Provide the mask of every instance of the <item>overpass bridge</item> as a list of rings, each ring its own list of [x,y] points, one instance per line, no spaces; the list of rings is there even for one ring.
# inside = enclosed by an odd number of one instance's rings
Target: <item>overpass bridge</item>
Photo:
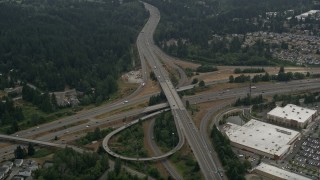
[[[30,143],[40,145],[52,147],[59,148],[63,149],[64,148],[68,147],[73,149],[78,152],[82,153],[86,151],[82,149],[75,146],[64,144],[59,144],[55,143],[47,142],[31,139],[24,138],[11,136],[7,135],[0,135],[0,139],[2,139],[12,141],[24,143]]]

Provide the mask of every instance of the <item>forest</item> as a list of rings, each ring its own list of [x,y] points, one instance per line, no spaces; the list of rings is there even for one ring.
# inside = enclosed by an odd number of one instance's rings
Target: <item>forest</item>
[[[77,152],[70,148],[66,148],[55,153],[53,157],[53,166],[36,170],[35,175],[35,179],[46,179],[50,180],[59,179],[64,179],[93,180],[98,178],[109,168],[109,164],[107,155],[100,155],[96,153],[85,153],[81,154]]]
[[[224,1],[208,0],[201,1],[183,0],[161,1],[163,0],[145,0],[158,7],[161,13],[161,19],[154,36],[155,42],[168,54],[188,60],[192,60],[199,63],[205,63],[217,65],[277,65],[278,61],[270,56],[270,47],[264,46],[258,41],[253,47],[241,47],[244,38],[234,37],[230,39],[225,38],[225,34],[244,34],[248,32],[261,31],[270,31],[279,33],[289,31],[284,26],[284,22],[288,16],[283,14],[266,20],[266,12],[271,11],[283,11],[291,9],[296,10],[295,12],[300,12],[312,7],[312,5],[306,1],[292,0],[285,0],[281,1],[273,0],[262,1],[254,0],[228,0]],[[217,39],[213,37],[218,34],[223,39]]]
[[[14,105],[13,101],[9,98],[7,97],[3,97],[2,99],[1,97],[0,108],[0,127],[6,125],[10,125],[10,127],[7,131],[7,133],[10,133],[15,132],[18,130],[19,130],[18,122],[24,120],[25,118],[20,107],[14,106]]]
[[[30,0],[17,3],[12,1],[0,3],[0,67],[1,79],[0,77],[1,88],[11,87],[13,81],[19,81],[31,83],[43,91],[60,91],[66,88],[75,88],[79,91],[89,96],[94,103],[98,99],[106,99],[113,93],[117,91],[117,80],[121,72],[132,69],[133,51],[136,38],[139,31],[148,15],[142,4],[135,0],[124,0],[122,4],[118,1],[111,1],[107,0],[99,1],[80,1],[50,0],[46,1],[34,0]]]

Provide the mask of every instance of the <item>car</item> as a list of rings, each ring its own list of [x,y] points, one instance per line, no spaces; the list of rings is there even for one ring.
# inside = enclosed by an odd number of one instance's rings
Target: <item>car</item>
[[[124,103],[128,103],[128,100],[125,100]]]
[[[86,125],[86,128],[90,127],[88,126],[90,125]]]

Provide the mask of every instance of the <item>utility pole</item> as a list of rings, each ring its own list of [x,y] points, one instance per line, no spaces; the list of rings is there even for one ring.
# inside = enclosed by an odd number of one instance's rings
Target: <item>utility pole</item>
[[[174,133],[172,131],[172,150],[174,146]]]
[[[252,83],[251,85],[251,81],[250,79],[249,88],[249,95],[251,98],[251,91],[252,87],[251,89]]]

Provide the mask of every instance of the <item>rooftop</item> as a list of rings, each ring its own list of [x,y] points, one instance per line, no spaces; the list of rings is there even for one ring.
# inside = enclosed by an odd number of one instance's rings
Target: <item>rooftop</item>
[[[242,126],[230,123],[227,123],[225,127],[226,133],[231,141],[235,143],[241,144],[247,147],[253,148],[263,152],[269,154],[280,156],[290,148],[290,143],[295,139],[300,136],[300,133],[296,131],[281,127],[259,121],[253,119],[248,122]]]
[[[300,175],[284,170],[279,168],[262,162],[256,167],[254,168],[257,170],[261,170],[259,171],[265,172],[269,174],[271,174],[278,177],[282,179],[299,180],[310,180],[310,179]]]
[[[304,123],[307,120],[314,114],[318,111],[314,110],[313,110],[301,107],[292,104],[288,104],[284,107],[277,107],[270,111],[268,114],[269,115],[280,117],[285,119],[294,120],[298,122]]]
[[[305,18],[308,17],[309,13],[311,15],[316,13],[319,12],[320,12],[320,10],[310,10],[310,11],[303,13],[295,17],[299,19],[301,18]]]

